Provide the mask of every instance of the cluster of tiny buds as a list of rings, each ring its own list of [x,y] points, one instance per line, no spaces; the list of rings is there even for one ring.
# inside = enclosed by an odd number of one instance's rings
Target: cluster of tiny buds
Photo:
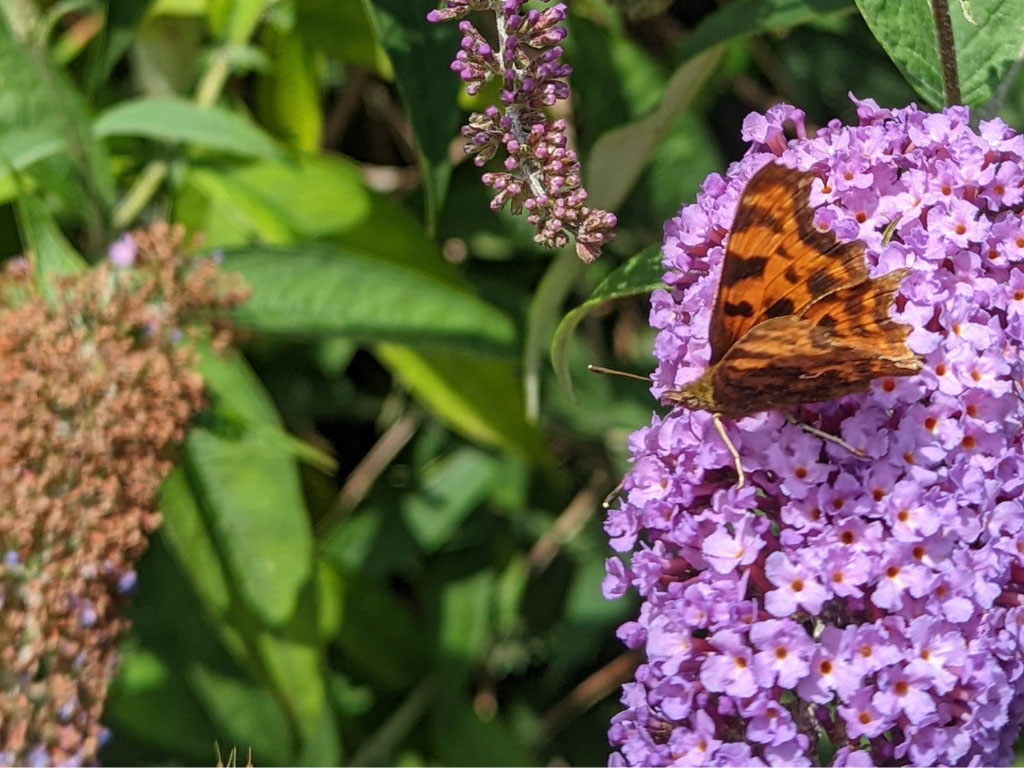
[[[598,257],[604,244],[614,239],[615,215],[586,205],[587,193],[582,184],[577,154],[567,147],[565,120],[549,121],[544,109],[570,97],[566,79],[572,69],[560,61],[566,30],[560,25],[568,13],[563,2],[542,10],[523,10],[524,0],[447,0],[442,8],[428,13],[427,20],[434,23],[460,19],[461,49],[451,64],[473,96],[489,81],[500,78],[500,104],[472,114],[461,132],[466,139],[466,153],[473,155],[475,164],[482,167],[504,148],[504,171],[485,173],[482,180],[496,192],[490,207],[496,212],[507,205],[515,216],[526,210],[527,220],[536,227],[535,241],[549,248],[562,248],[574,238],[578,257],[589,263]],[[497,50],[465,17],[473,11],[490,11],[496,15],[498,34]]]

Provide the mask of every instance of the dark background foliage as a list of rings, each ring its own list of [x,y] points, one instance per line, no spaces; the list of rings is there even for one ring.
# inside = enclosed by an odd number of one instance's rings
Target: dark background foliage
[[[456,25],[426,25],[431,0],[11,0],[0,28],[1,245],[7,255],[33,249],[43,270],[60,273],[99,259],[121,230],[162,217],[199,232],[252,287],[252,299],[237,312],[241,353],[202,359],[211,406],[195,424],[160,499],[166,522],[144,560],[107,716],[113,737],[101,756],[106,764],[212,764],[215,742],[251,751],[255,764],[602,764],[607,758],[605,731],[636,660],[613,634],[636,606],[600,596],[607,548],[599,505],[627,468],[627,437],[658,409],[642,383],[590,376],[590,361],[647,374],[651,366],[646,294],[659,283],[658,250],[663,222],[694,196],[702,180],[744,152],[739,129],[745,115],[784,100],[804,108],[811,126],[855,118],[848,91],[888,106],[942,101],[933,33],[926,1],[842,0],[571,0],[566,47],[574,96],[556,112],[569,119],[592,200],[619,216],[618,240],[591,267],[535,247],[525,221],[490,213],[479,169],[463,160],[456,132],[466,114],[495,100],[494,89],[467,98],[447,65],[459,46]],[[1024,126],[1024,86],[1011,65],[1021,47],[1022,2],[973,1],[973,26],[953,2],[965,103]]]

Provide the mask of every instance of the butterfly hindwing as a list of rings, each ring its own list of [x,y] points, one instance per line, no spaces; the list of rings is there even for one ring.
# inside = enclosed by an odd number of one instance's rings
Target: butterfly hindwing
[[[738,417],[764,410],[774,410],[782,407],[830,400],[846,395],[865,391],[875,377],[906,375],[911,372],[897,362],[879,357],[871,343],[861,339],[845,340],[835,338],[831,332],[803,318],[786,316],[761,323],[731,349],[712,374],[713,396],[716,410],[726,416]]]
[[[873,379],[886,376],[905,376],[920,371],[921,362],[905,344],[909,328],[890,319],[889,311],[900,282],[907,274],[906,269],[897,271],[832,293],[810,305],[802,315],[774,318],[758,324],[744,335],[715,367],[712,377],[713,396],[717,407],[725,415],[744,415],[751,412],[751,402],[760,410],[828,400],[866,390]]]
[[[755,174],[744,189],[728,241],[719,288],[710,328],[711,364],[716,364],[754,325],[771,319],[800,313],[815,301],[834,291],[863,282],[868,275],[861,242],[840,243],[832,232],[823,232],[815,227],[809,197],[814,175],[770,163]]]
[[[900,269],[856,285],[833,292],[808,306],[800,315],[815,325],[829,329],[837,337],[870,339],[880,355],[894,356],[914,361],[915,369],[920,368],[920,362],[905,345],[910,328],[891,319],[890,310],[902,280],[911,272],[907,269]]]

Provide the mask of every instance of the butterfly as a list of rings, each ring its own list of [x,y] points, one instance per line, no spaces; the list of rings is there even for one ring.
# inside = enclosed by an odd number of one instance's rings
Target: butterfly
[[[817,175],[770,163],[757,172],[744,188],[726,244],[727,248],[709,330],[711,356],[708,369],[693,382],[663,395],[665,403],[712,413],[715,427],[729,449],[743,485],[743,475],[738,455],[721,424],[721,417],[738,418],[764,411],[824,401],[867,390],[875,378],[913,375],[921,370],[922,362],[905,344],[911,327],[894,321],[888,316],[900,283],[910,272],[905,268],[871,279],[862,241],[840,242],[832,232],[819,230],[814,223],[809,190]],[[834,436],[809,428],[814,434],[839,441]]]

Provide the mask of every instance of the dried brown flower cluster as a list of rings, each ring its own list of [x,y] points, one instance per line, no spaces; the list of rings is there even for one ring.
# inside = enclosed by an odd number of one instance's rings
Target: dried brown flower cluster
[[[213,259],[183,256],[183,233],[160,223],[120,241],[132,251],[131,267],[105,263],[61,282],[54,302],[32,297],[19,306],[0,306],[0,764],[77,764],[94,762],[104,733],[99,721],[116,659],[116,641],[127,625],[120,612],[135,581],[134,565],[147,546],[147,536],[159,525],[155,491],[172,466],[172,449],[183,440],[189,420],[202,403],[202,382],[190,367],[198,337],[223,345],[230,333],[211,319],[244,298],[241,287],[222,274]],[[3,277],[0,296],[26,295],[29,285],[24,269],[16,266]]]

